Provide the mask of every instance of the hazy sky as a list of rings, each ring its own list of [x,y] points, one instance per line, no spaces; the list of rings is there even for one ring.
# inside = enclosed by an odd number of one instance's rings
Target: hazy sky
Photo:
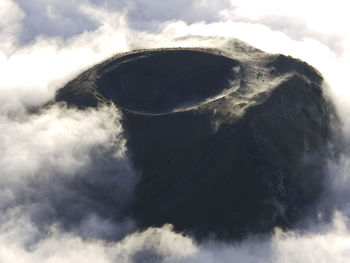
[[[180,0],[176,1],[158,0],[30,0],[0,0],[0,153],[0,262],[9,263],[104,262],[232,262],[233,258],[240,262],[349,262],[350,254],[349,212],[347,206],[350,189],[350,157],[345,152],[337,164],[330,164],[330,170],[335,176],[331,184],[340,194],[337,201],[342,208],[336,213],[332,223],[305,233],[283,232],[277,230],[272,239],[258,240],[253,237],[238,244],[222,243],[209,241],[199,245],[190,238],[174,233],[169,225],[158,229],[151,228],[142,233],[136,232],[132,219],[119,219],[111,223],[105,216],[110,205],[119,209],[132,198],[132,190],[139,177],[129,161],[119,115],[115,109],[107,107],[95,110],[81,111],[58,105],[34,114],[28,114],[28,108],[41,105],[53,98],[55,91],[86,68],[118,52],[147,47],[186,46],[214,46],[220,40],[197,38],[181,40],[184,36],[192,35],[216,37],[238,38],[267,52],[291,55],[306,61],[321,71],[330,85],[329,90],[344,124],[344,132],[350,135],[350,91],[347,80],[350,65],[350,2],[345,0],[319,1],[235,0]],[[95,186],[108,193],[104,197],[111,201],[103,206],[90,194]],[[110,235],[124,237],[122,241],[108,242]],[[113,164],[112,172],[104,169],[106,163]],[[71,214],[72,209],[81,216],[73,220]],[[118,190],[116,195],[108,194],[111,187]],[[91,187],[80,189],[79,181]],[[96,180],[95,173],[104,174]]]

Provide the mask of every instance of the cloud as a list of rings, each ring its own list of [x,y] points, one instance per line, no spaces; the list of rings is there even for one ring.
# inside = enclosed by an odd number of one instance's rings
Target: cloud
[[[81,236],[103,236],[110,239],[118,239],[133,227],[132,221],[122,217],[124,207],[132,201],[134,187],[138,180],[137,175],[127,157],[123,132],[120,122],[120,116],[116,108],[106,107],[82,111],[73,109],[68,109],[63,105],[56,105],[32,114],[17,114],[14,119],[1,118],[0,152],[1,194],[0,208],[4,212],[0,217],[0,222],[5,223],[13,218],[7,216],[14,211],[17,216],[27,216],[39,231],[45,231],[53,224],[58,224],[67,230],[79,232]],[[114,224],[119,221],[119,228]]]
[[[21,27],[21,22],[25,16],[25,14],[18,5],[10,0],[5,0],[0,3],[0,31],[1,41],[0,46],[1,50],[11,50],[13,45],[17,40],[15,36],[19,34]]]
[[[344,224],[344,219],[339,213],[335,218],[334,225],[327,231],[315,234],[309,233],[300,234],[293,232],[284,232],[277,230],[271,239],[263,240],[256,239],[248,240],[240,244],[235,245],[219,244],[215,243],[204,246],[199,254],[197,261],[186,261],[189,262],[232,262],[233,259],[239,262],[274,262],[285,263],[308,262],[346,262],[349,255],[349,250],[347,244],[349,241],[349,233]]]
[[[226,0],[213,1],[199,0],[194,1],[190,0],[168,1],[121,0],[122,1],[88,0],[79,1],[75,0],[71,1],[45,0],[44,1],[34,0],[30,2],[23,0],[17,0],[16,2],[26,16],[22,18],[21,30],[18,35],[19,43],[24,44],[33,41],[37,36],[42,35],[50,37],[54,37],[58,36],[65,39],[82,33],[86,31],[93,31],[100,27],[103,21],[96,20],[82,10],[87,6],[98,9],[102,7],[113,12],[118,12],[127,13],[131,27],[138,30],[157,30],[159,23],[171,20],[182,20],[191,23],[199,20],[208,22],[216,20],[220,15],[220,11],[231,6],[230,2]]]
[[[142,232],[136,232],[117,242],[109,242],[99,239],[83,239],[71,233],[63,233],[53,227],[49,234],[34,245],[24,249],[21,243],[21,236],[29,233],[17,232],[18,227],[13,228],[11,232],[4,232],[0,228],[0,261],[9,263],[16,262],[36,262],[45,263],[68,262],[134,263],[161,262],[184,263],[212,263],[217,262],[228,263],[233,261],[249,263],[257,262],[266,263],[277,262],[282,263],[315,262],[347,262],[350,254],[349,248],[350,236],[348,230],[344,224],[346,219],[338,213],[333,225],[321,233],[300,234],[293,232],[284,232],[277,230],[271,238],[251,238],[241,243],[233,244],[209,241],[198,245],[189,238],[178,233],[173,232],[171,226],[167,225],[161,228],[150,228]],[[8,242],[11,238],[13,242]]]
[[[18,42],[24,44],[35,40],[36,36],[43,35],[50,37],[54,37],[59,36],[63,38],[68,38],[81,33],[85,31],[94,30],[99,26],[97,22],[82,14],[80,7],[90,2],[86,0],[80,1],[50,1],[46,0],[42,1],[35,0],[30,2],[21,0],[15,2],[27,16],[22,17],[22,22],[21,29],[18,35]]]
[[[109,263],[116,262],[121,263],[144,262],[160,262],[160,260],[165,260],[169,262],[181,262],[181,260],[193,256],[197,251],[197,247],[190,238],[181,235],[173,232],[170,226],[165,226],[161,228],[151,228],[143,232],[137,232],[129,236],[117,243],[104,241],[100,239],[84,239],[71,233],[63,233],[53,227],[48,235],[33,246],[24,249],[21,243],[21,236],[26,233],[17,232],[18,227],[16,227],[9,233],[4,234],[0,228],[0,262],[13,263],[19,263],[38,262],[43,263],[76,262],[91,263],[89,262]],[[8,242],[11,238],[13,242]]]

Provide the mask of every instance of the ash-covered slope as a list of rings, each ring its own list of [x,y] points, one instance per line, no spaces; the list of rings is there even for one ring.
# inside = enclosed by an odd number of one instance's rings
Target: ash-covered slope
[[[281,55],[271,55],[235,41],[220,49],[164,49],[136,51],[116,56],[86,71],[58,92],[56,99],[83,108],[113,102],[123,113],[123,125],[128,139],[127,146],[135,167],[143,175],[136,192],[137,199],[129,210],[141,227],[159,226],[170,222],[178,230],[193,233],[199,237],[213,234],[227,238],[241,238],[249,232],[263,232],[272,230],[274,226],[289,227],[308,213],[314,212],[312,208],[323,193],[324,163],[330,155],[327,145],[332,138],[331,125],[336,119],[333,108],[324,95],[322,90],[323,80],[319,73],[307,64],[295,59]]]

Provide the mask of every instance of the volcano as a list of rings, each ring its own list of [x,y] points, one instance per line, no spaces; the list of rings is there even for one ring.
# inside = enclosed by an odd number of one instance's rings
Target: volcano
[[[136,170],[140,173],[141,179],[136,188],[134,203],[126,209],[125,214],[134,217],[140,228],[172,224],[177,230],[199,237],[214,236],[227,239],[239,239],[250,233],[271,232],[275,227],[290,228],[307,215],[317,214],[315,206],[324,192],[325,164],[332,154],[328,146],[334,139],[333,127],[338,122],[334,107],[325,94],[324,81],[320,73],[305,62],[279,54],[269,54],[235,40],[218,49],[184,48],[141,50],[119,54],[89,69],[58,91],[56,95],[56,102],[65,102],[70,106],[82,109],[104,105],[113,105],[123,116],[122,123],[127,140],[128,153]]]

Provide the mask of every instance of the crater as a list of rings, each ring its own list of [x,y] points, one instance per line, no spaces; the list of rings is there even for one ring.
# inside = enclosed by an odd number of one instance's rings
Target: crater
[[[104,66],[99,69],[99,78],[96,83],[102,96],[111,100],[120,108],[131,111],[150,114],[163,114],[195,107],[223,96],[238,88],[240,79],[240,62],[227,57],[207,52],[190,50],[161,50],[140,52],[124,56]]]

